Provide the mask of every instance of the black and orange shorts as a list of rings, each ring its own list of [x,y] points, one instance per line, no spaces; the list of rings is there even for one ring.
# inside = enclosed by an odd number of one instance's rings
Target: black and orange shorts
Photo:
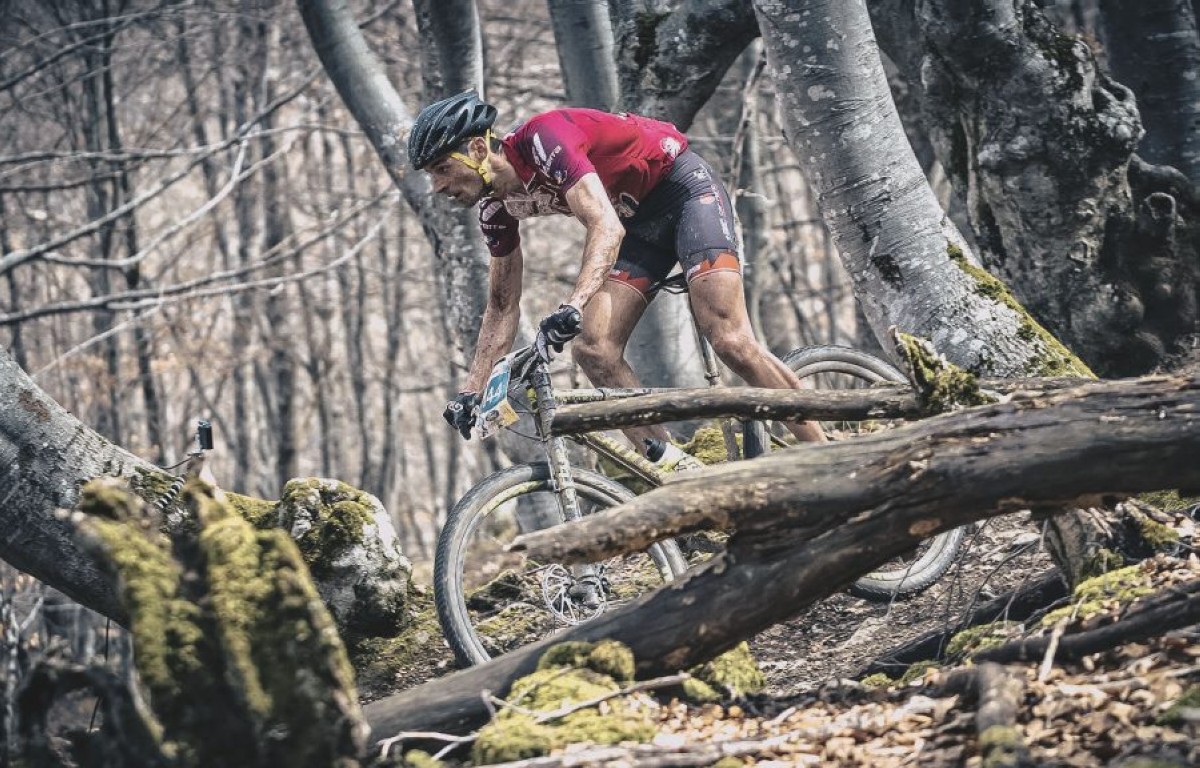
[[[740,251],[732,206],[728,193],[709,165],[692,151],[687,150],[677,157],[670,171],[638,206],[633,216],[622,220],[626,230],[617,258],[607,278],[626,285],[640,292],[647,302],[654,297],[655,286],[680,263],[689,282],[698,276],[716,271],[741,272]]]

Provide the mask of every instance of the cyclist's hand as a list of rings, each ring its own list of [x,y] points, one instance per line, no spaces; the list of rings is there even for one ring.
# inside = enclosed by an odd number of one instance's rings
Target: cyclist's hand
[[[479,402],[479,397],[477,393],[468,391],[459,393],[447,406],[443,413],[443,417],[451,426],[459,431],[463,438],[469,440],[471,435],[471,430],[474,425]]]
[[[580,309],[568,304],[564,304],[541,321],[536,341],[536,349],[538,354],[544,361],[549,362],[553,356],[551,351],[562,353],[565,344],[578,335],[582,329],[582,315]]]

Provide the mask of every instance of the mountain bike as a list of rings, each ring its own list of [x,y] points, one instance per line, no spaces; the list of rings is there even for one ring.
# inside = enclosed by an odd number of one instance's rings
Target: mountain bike
[[[519,417],[512,393],[526,390],[537,438],[546,453],[546,462],[520,464],[494,473],[468,491],[449,513],[438,538],[434,572],[435,601],[441,627],[460,664],[473,665],[594,617],[682,576],[688,565],[677,541],[663,540],[644,551],[580,566],[531,561],[525,554],[509,552],[506,545],[520,534],[570,521],[633,498],[634,492],[607,476],[572,464],[565,438],[551,435],[551,423],[558,405],[634,397],[670,390],[662,388],[556,389],[547,366],[531,345],[509,354],[494,366],[482,398],[476,425],[482,437],[515,425]],[[887,599],[920,591],[935,582],[952,565],[964,535],[959,529],[930,538],[906,558],[891,562],[853,584],[853,593],[873,599]],[[820,346],[797,349],[783,359],[798,375],[820,387],[844,387],[884,381],[903,382],[905,377],[886,361],[847,347]],[[650,486],[661,486],[675,470],[658,465],[612,437],[598,432],[571,436],[571,440]],[[747,458],[785,439],[771,434],[767,426],[756,422],[742,428]],[[834,440],[881,425],[823,424]],[[710,384],[720,379],[712,349],[699,337]],[[736,458],[737,444],[727,437],[729,458]]]

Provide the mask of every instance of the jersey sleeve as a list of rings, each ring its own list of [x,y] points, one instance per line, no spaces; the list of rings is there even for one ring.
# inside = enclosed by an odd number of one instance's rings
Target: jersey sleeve
[[[587,134],[561,112],[550,112],[542,115],[523,126],[517,147],[527,161],[553,185],[566,192],[583,176],[596,170],[588,156],[589,142]]]
[[[509,255],[520,245],[519,222],[505,207],[502,201],[489,197],[481,202],[479,208],[479,218],[480,228],[492,257],[501,257]]]

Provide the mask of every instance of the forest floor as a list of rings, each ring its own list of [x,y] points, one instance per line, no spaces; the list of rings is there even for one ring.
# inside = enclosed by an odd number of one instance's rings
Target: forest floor
[[[498,764],[518,768],[595,765],[599,766],[746,765],[927,766],[976,765],[1152,765],[1200,765],[1200,626],[1198,622],[1131,643],[1112,642],[1109,650],[1044,666],[1044,651],[1027,662],[1006,664],[1000,678],[1011,702],[994,690],[997,681],[979,682],[979,667],[961,661],[969,650],[939,666],[915,665],[902,682],[866,676],[872,664],[895,655],[895,650],[912,639],[955,628],[968,610],[1046,579],[1053,572],[1036,524],[1019,515],[988,521],[968,536],[962,556],[942,580],[921,595],[888,604],[864,601],[847,593],[834,594],[791,620],[757,636],[749,644],[768,682],[762,694],[703,705],[647,700],[658,734],[647,744],[604,747],[574,744],[555,756]],[[1075,633],[1136,613],[1125,593],[1132,577],[1142,601],[1191,585],[1193,611],[1200,566],[1194,551],[1182,546],[1175,557],[1160,556],[1132,569],[1112,594],[1059,621],[1064,644]],[[1050,634],[1036,615],[1025,624],[1018,621],[988,625],[976,647],[1001,644],[1019,637]],[[987,715],[1001,712],[1001,727],[980,738]],[[1185,542],[1195,543],[1192,518],[1177,517]],[[904,666],[892,666],[888,674],[900,679]]]

